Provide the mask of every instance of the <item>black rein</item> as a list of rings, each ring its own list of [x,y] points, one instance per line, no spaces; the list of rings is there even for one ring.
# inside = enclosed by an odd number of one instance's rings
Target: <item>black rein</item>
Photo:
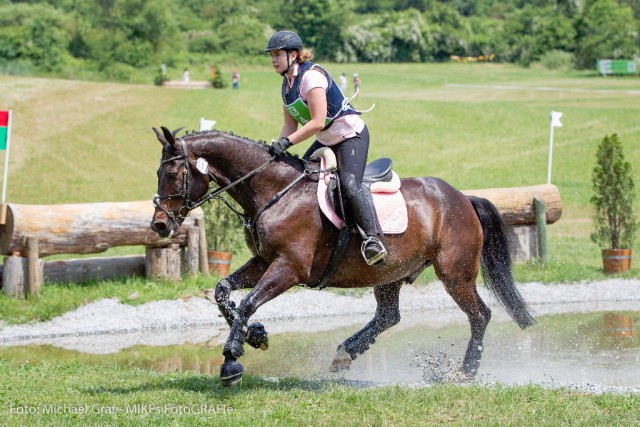
[[[212,188],[204,195],[197,200],[192,202],[190,198],[189,177],[189,161],[195,162],[189,158],[186,144],[183,138],[178,138],[183,148],[183,154],[166,159],[161,159],[161,165],[175,160],[182,159],[184,164],[183,179],[183,189],[178,193],[162,197],[156,194],[153,199],[153,204],[170,218],[177,225],[176,230],[180,225],[180,220],[184,220],[189,214],[193,210],[207,202],[213,199],[222,200],[238,217],[242,224],[250,231],[256,250],[259,254],[259,242],[256,227],[256,223],[263,212],[278,201],[281,197],[305,177],[322,172],[324,170],[312,170],[306,167],[303,173],[291,182],[287,186],[261,207],[258,210],[254,218],[249,218],[246,214],[238,212],[221,194],[238,184],[255,175],[265,169],[276,157],[275,155],[257,168],[246,174],[237,180],[224,187],[220,187],[216,189]],[[183,199],[183,204],[178,211],[177,216],[162,206],[159,202],[170,199]],[[211,173],[207,172],[211,180],[217,184],[216,179]],[[187,211],[183,216],[183,210]]]

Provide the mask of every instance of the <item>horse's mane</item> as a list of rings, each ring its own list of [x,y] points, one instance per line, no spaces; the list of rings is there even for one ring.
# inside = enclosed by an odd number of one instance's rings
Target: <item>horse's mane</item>
[[[258,140],[256,141],[244,136],[237,135],[230,131],[225,131],[214,129],[208,130],[196,131],[194,130],[185,132],[185,137],[200,136],[214,136],[223,135],[237,141],[255,146],[264,150],[268,151],[270,146],[265,140]],[[286,152],[276,158],[298,169],[304,168],[302,160],[296,155]]]

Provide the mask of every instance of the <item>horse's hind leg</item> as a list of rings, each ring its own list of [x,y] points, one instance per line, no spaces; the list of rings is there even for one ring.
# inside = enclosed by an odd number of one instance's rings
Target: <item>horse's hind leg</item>
[[[399,301],[399,292],[403,282],[396,282],[390,284],[378,286],[374,288],[374,293],[377,303],[376,313],[373,319],[362,329],[339,345],[330,370],[334,372],[340,369],[348,369],[352,361],[356,358],[358,354],[362,354],[367,350],[371,344],[375,343],[375,338],[382,332],[395,325],[400,321]]]
[[[479,266],[471,264],[471,260],[461,261],[459,262],[447,262],[445,267],[435,264],[436,272],[438,276],[443,282],[448,293],[467,316],[471,327],[471,336],[460,371],[458,372],[459,380],[469,380],[474,378],[478,370],[483,349],[483,339],[485,331],[491,317],[491,311],[481,299],[476,288],[476,278]]]

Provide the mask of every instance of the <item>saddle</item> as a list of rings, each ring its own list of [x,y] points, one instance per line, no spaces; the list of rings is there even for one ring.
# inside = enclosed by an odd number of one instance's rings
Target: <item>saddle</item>
[[[392,169],[392,160],[388,158],[379,158],[366,165],[362,185],[367,189],[378,227],[378,231],[382,234],[397,234],[405,232],[408,224],[406,204],[400,189],[401,183],[399,176]],[[340,230],[347,220],[344,215],[337,174],[333,173],[322,173],[319,178],[318,189],[318,201],[323,214]],[[323,147],[312,154],[311,159],[319,158],[321,163],[321,170],[337,169],[337,160],[331,148]]]
[[[400,189],[400,180],[397,174],[392,171],[392,160],[387,158],[382,158],[374,161],[366,166],[362,186],[367,187],[378,231],[385,246],[384,234],[403,233],[407,228],[408,222],[406,205]],[[320,281],[312,287],[322,289],[330,284],[341,260],[346,252],[352,232],[352,227],[344,217],[344,211],[340,193],[338,179],[336,173],[326,173],[331,170],[337,170],[337,160],[331,148],[323,147],[312,154],[311,159],[319,159],[322,171],[319,176],[317,195],[320,208],[323,213],[339,231],[338,237],[326,270]],[[341,216],[336,212],[341,212]]]

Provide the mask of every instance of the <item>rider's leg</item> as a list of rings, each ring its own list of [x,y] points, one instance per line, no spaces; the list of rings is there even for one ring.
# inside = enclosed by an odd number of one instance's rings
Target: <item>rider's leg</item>
[[[366,262],[371,265],[380,261],[386,256],[387,252],[377,236],[372,208],[366,190],[362,188],[362,180],[367,159],[369,142],[369,133],[365,125],[361,133],[340,143],[332,148],[336,155],[338,162],[338,173],[340,177],[341,189],[354,219],[365,236],[362,247],[362,252]]]

